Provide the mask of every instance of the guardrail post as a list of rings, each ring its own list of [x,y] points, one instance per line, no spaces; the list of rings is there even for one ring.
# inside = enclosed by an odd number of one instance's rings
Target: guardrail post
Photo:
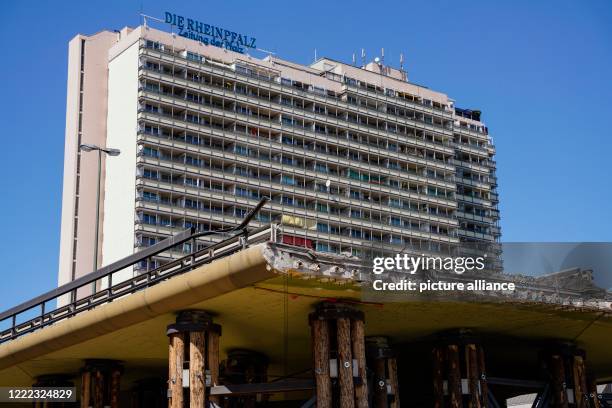
[[[196,258],[195,254],[197,253],[197,241],[194,237],[191,241],[191,251],[192,255],[190,259],[191,259],[191,267],[192,265],[192,268],[195,263]]]

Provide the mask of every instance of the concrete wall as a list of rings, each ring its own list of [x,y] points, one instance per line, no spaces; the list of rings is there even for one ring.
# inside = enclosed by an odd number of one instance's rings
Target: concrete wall
[[[134,252],[134,244],[136,181],[136,151],[138,96],[138,55],[139,45],[137,41],[109,61],[108,91],[107,146],[121,150],[121,155],[107,159],[105,186],[104,219],[104,227],[102,240],[103,266],[127,256]],[[113,277],[114,282],[133,276],[131,268],[119,277]]]
[[[85,143],[106,146],[106,126],[108,50],[119,39],[115,32],[103,31],[91,36],[76,35],[69,43],[66,114],[64,171],[58,284],[61,285],[94,270],[93,260],[94,256],[98,155],[94,152],[79,152],[79,144]],[[81,60],[81,53],[84,46],[84,61]],[[81,125],[81,136],[79,141],[79,121]]]

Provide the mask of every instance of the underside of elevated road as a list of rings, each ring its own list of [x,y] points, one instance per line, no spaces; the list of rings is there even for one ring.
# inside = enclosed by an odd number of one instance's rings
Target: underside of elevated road
[[[585,353],[588,373],[600,382],[612,381],[612,314],[610,310],[535,302],[473,302],[463,301],[427,302],[423,301],[386,303],[364,302],[361,295],[361,283],[355,279],[328,276],[319,271],[308,274],[292,268],[280,269],[268,244],[259,244],[153,286],[12,340],[0,344],[0,386],[31,386],[43,375],[62,374],[71,378],[76,387],[81,387],[81,375],[85,361],[94,359],[117,361],[122,365],[121,390],[124,399],[143,379],[158,378],[163,384],[167,380],[169,352],[168,326],[176,321],[178,312],[186,310],[204,310],[222,329],[219,344],[219,359],[224,362],[236,350],[246,350],[266,357],[267,363],[267,380],[272,381],[286,376],[305,379],[312,378],[313,336],[309,315],[321,304],[343,305],[363,314],[366,339],[384,337],[394,351],[399,377],[399,388],[406,401],[415,393],[432,396],[432,347],[439,343],[440,334],[460,330],[478,338],[478,344],[486,353],[487,377],[517,379],[536,382],[542,380],[542,354],[561,344],[571,344]],[[517,393],[517,387],[498,385],[498,395],[510,396]],[[308,399],[315,391],[302,390],[296,393],[298,399]],[[284,399],[287,394],[280,394],[270,399]]]

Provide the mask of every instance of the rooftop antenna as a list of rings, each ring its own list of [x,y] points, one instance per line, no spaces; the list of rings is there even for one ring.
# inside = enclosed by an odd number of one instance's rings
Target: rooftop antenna
[[[315,47],[314,52],[314,62],[318,61],[317,60],[317,50]]]
[[[152,16],[147,15],[143,13],[140,13],[140,14],[143,19],[143,23],[145,28],[149,27],[148,26],[148,19],[152,19],[151,20],[163,23],[166,21]]]
[[[356,66],[356,55],[354,52],[352,55],[352,65],[355,66]]]
[[[405,70],[404,69],[404,54],[402,53],[400,53],[400,69],[403,81],[407,81],[407,75]]]
[[[381,60],[384,65],[384,48],[381,48]]]
[[[256,50],[264,53],[269,54],[267,55],[271,58],[274,55],[276,55],[276,53],[265,49],[257,48],[256,49]]]
[[[366,57],[365,49],[363,48],[362,47],[361,53],[362,63],[362,67],[365,67],[365,63]]]

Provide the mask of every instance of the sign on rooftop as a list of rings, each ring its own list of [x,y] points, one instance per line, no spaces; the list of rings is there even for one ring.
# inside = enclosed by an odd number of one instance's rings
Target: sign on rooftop
[[[256,49],[256,38],[219,27],[188,18],[169,12],[165,12],[165,22],[177,27],[179,31],[177,35],[201,42],[206,45],[210,45],[228,49],[235,52],[244,53],[247,48]]]

